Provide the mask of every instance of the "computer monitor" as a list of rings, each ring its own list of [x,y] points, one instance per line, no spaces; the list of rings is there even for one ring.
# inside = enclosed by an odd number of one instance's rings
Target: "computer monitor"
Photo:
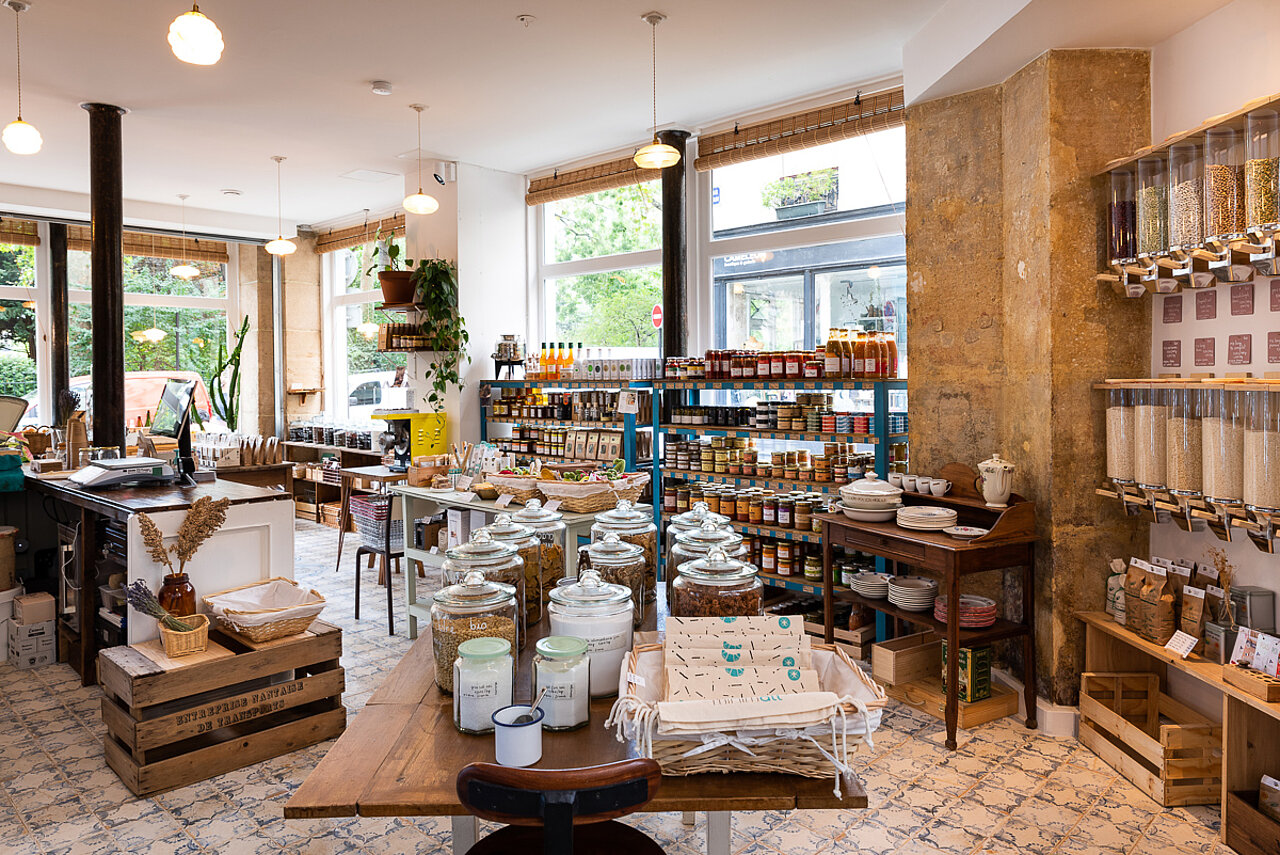
[[[178,450],[174,468],[180,484],[194,485],[195,462],[192,451],[191,428],[191,413],[197,381],[169,379],[166,383],[152,421],[151,434],[178,439]]]

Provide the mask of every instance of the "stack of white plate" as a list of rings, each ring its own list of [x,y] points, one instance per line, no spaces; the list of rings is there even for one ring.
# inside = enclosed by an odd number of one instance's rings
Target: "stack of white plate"
[[[888,580],[888,601],[906,610],[922,612],[932,610],[938,591],[938,584],[936,580],[920,576],[894,576]]]
[[[887,507],[877,508],[866,508],[852,507],[841,500],[837,503],[840,510],[851,520],[865,522],[889,522],[893,521],[900,502]]]
[[[851,580],[851,588],[858,594],[869,599],[884,599],[887,595],[890,576],[888,574],[872,572],[862,572],[854,575]]]
[[[896,520],[898,525],[904,528],[924,531],[941,530],[954,526],[957,520],[956,510],[933,506],[907,506],[899,508],[896,512]]]

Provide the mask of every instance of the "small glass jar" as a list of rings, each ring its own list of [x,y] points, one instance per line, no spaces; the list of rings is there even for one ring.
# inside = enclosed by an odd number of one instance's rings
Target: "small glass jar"
[[[453,690],[453,714],[455,727],[461,732],[471,734],[491,733],[496,729],[491,718],[496,711],[512,704],[513,694],[514,666],[510,641],[494,637],[477,637],[464,642],[457,648],[457,656],[452,665]]]
[[[1250,510],[1274,513],[1280,510],[1280,393],[1258,390],[1244,393],[1248,399],[1248,417],[1244,438],[1243,479],[1243,501]]]
[[[1195,141],[1185,141],[1170,147],[1170,182],[1169,205],[1170,211],[1169,240],[1172,247],[1189,251],[1200,246],[1203,242],[1204,213],[1203,208],[1203,162],[1201,145]]]
[[[539,499],[530,499],[524,508],[512,515],[513,521],[530,528],[540,542],[539,560],[540,568],[541,601],[544,607],[549,601],[549,593],[559,580],[567,575],[567,526],[561,513],[545,509]]]
[[[795,499],[788,497],[781,497],[778,501],[776,525],[780,528],[789,529],[794,526],[794,521]]]
[[[1136,257],[1136,197],[1135,176],[1131,169],[1119,169],[1110,172],[1110,192],[1108,209],[1109,219],[1109,257],[1113,263],[1131,260]]]
[[[632,647],[633,620],[632,592],[624,586],[605,583],[593,568],[582,573],[576,582],[557,586],[551,593],[551,603],[548,607],[552,635],[579,637],[586,642],[590,668],[590,690],[592,698],[617,695],[623,660]]]
[[[1205,240],[1227,240],[1243,237],[1245,224],[1244,197],[1244,180],[1241,148],[1237,132],[1231,128],[1219,127],[1206,132],[1204,152],[1204,178]]]
[[[536,698],[545,688],[546,692],[540,707],[544,712],[543,729],[551,731],[569,731],[585,726],[589,720],[590,690],[590,663],[587,654],[587,642],[581,638],[564,636],[548,636],[536,641],[532,670],[532,697]]]
[[[620,500],[614,509],[597,514],[591,529],[591,538],[593,542],[600,540],[609,532],[617,533],[621,540],[641,546],[645,557],[645,602],[652,602],[656,599],[657,549],[657,528],[650,514],[638,509],[628,500]]]
[[[1140,487],[1163,490],[1166,485],[1167,439],[1167,427],[1168,409],[1165,390],[1159,387],[1136,389],[1134,411],[1134,478]]]
[[[759,569],[753,565],[731,558],[720,547],[714,547],[706,556],[681,564],[672,588],[671,615],[677,617],[759,616],[763,609],[763,584],[757,575]]]
[[[452,694],[454,690],[453,667],[460,645],[472,639],[485,637],[500,638],[513,645],[517,640],[516,605],[515,590],[513,586],[487,580],[481,570],[472,570],[458,583],[442,589],[434,595],[431,610],[432,641],[437,684],[442,691]]]
[[[1180,388],[1169,391],[1169,415],[1167,423],[1167,453],[1166,482],[1170,491],[1178,495],[1199,496],[1202,491],[1203,477],[1201,389],[1197,388]]]
[[[495,542],[506,544],[516,549],[523,565],[524,580],[525,626],[532,626],[542,619],[543,591],[540,569],[541,563],[540,552],[541,542],[531,527],[514,522],[512,515],[504,513],[497,515],[494,523],[484,527],[481,531],[487,531]]]
[[[632,594],[634,627],[638,629],[642,622],[645,609],[645,561],[642,547],[622,540],[616,533],[610,532],[601,539],[590,544],[588,551],[590,567],[600,575],[604,582],[625,586]]]
[[[1221,386],[1205,386],[1202,423],[1203,469],[1203,492],[1206,497],[1222,504],[1237,504],[1243,501],[1244,416],[1241,393]]]
[[[803,566],[803,571],[805,579],[809,581],[821,581],[823,577],[823,565],[821,555],[805,555]]]
[[[1163,158],[1150,157],[1138,160],[1137,241],[1137,249],[1140,256],[1157,254],[1165,250],[1168,244],[1167,164]]]
[[[1108,405],[1106,413],[1106,473],[1108,478],[1117,484],[1132,484],[1134,480],[1134,423],[1133,390],[1114,387],[1108,391]]]
[[[447,550],[442,567],[445,583],[450,585],[459,583],[467,572],[473,570],[481,571],[485,579],[511,586],[515,590],[520,604],[525,602],[524,564],[515,547],[495,541],[490,533],[482,528],[476,531],[469,542]],[[526,612],[522,605],[517,616],[518,632],[515,640],[517,649],[523,649],[526,642]]]
[[[1244,181],[1245,187],[1245,223],[1251,229],[1275,229],[1280,222],[1280,187],[1278,183],[1280,168],[1280,114],[1273,110],[1257,110],[1247,114],[1246,125]]]

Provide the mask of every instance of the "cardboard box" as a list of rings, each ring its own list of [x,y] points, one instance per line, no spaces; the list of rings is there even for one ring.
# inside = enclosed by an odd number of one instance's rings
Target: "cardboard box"
[[[474,532],[486,524],[484,512],[479,510],[449,509],[447,513],[447,549],[467,543]]]
[[[56,660],[56,624],[51,620],[36,624],[21,625],[13,621],[6,621],[6,659],[10,665],[21,670],[51,664]]]
[[[13,601],[13,620],[15,624],[32,625],[54,620],[56,616],[56,604],[54,598],[48,593],[39,592],[16,597]]]
[[[9,619],[0,620],[0,661],[8,662],[8,629],[11,622]]]
[[[13,602],[16,597],[22,594],[23,589],[21,585],[6,591],[0,592],[0,621],[8,621],[13,615]]]
[[[991,647],[986,646],[975,648],[959,648],[958,689],[958,697],[960,701],[968,703],[987,699],[992,696],[991,673]],[[947,642],[945,637],[942,641],[942,680],[944,694],[946,691],[947,661]]]

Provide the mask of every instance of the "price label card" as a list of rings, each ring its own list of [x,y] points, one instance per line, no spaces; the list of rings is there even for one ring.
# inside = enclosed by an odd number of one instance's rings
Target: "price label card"
[[[1210,320],[1217,318],[1217,293],[1216,289],[1196,291],[1195,308],[1196,320]]]
[[[1211,366],[1215,365],[1215,337],[1203,337],[1194,339],[1194,362],[1196,366]]]
[[[620,414],[637,414],[639,405],[639,397],[637,392],[624,390],[619,393],[617,412]]]
[[[473,476],[467,475],[463,475],[458,478],[455,489],[461,492],[469,490],[474,480]]]
[[[627,682],[642,687],[646,685],[644,678],[640,675],[635,673],[629,672],[627,676]]]
[[[504,508],[511,504],[514,497],[512,494],[501,494],[495,502],[495,506],[499,508]]]
[[[1181,294],[1165,296],[1162,306],[1162,316],[1164,324],[1173,324],[1182,322],[1183,307],[1183,299]]]
[[[438,545],[436,546],[432,546],[429,551],[429,554],[434,555],[439,554],[439,549]]]
[[[1252,360],[1252,334],[1233,334],[1228,336],[1228,365],[1248,365]]]
[[[1231,316],[1246,316],[1254,314],[1254,282],[1248,282],[1230,286],[1229,296],[1230,312]]]
[[[1162,366],[1174,368],[1181,367],[1182,355],[1181,350],[1182,340],[1166,340],[1162,342]]]
[[[1166,643],[1165,648],[1179,654],[1180,657],[1185,659],[1193,650],[1199,641],[1193,636],[1179,630],[1174,633],[1172,638]]]
[[[469,492],[459,492],[457,496],[457,501],[464,503],[468,503],[472,501],[476,498],[476,493],[467,491]]]
[[[549,512],[556,511],[560,507],[561,503],[559,500],[551,500],[544,505],[544,509]]]

